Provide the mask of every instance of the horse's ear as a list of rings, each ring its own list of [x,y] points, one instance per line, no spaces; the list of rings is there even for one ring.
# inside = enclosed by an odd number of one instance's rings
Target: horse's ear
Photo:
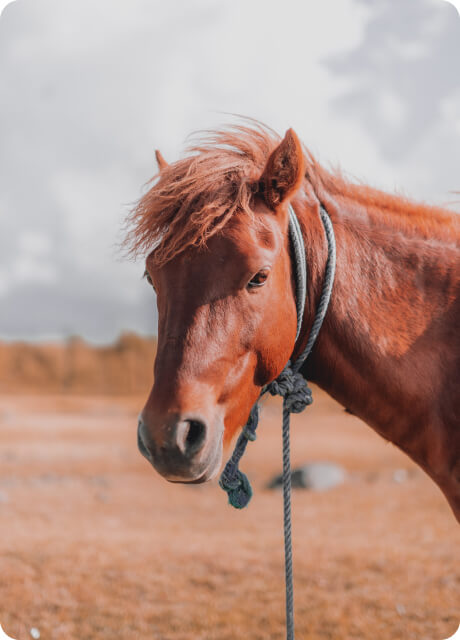
[[[168,164],[164,158],[159,150],[155,150],[155,155],[159,170],[161,171],[168,166]]]
[[[290,198],[300,187],[305,171],[305,162],[301,144],[299,139],[293,130],[289,129],[286,133],[284,138],[271,154],[266,164],[265,168],[259,181],[259,192],[265,199],[269,207],[274,209],[286,200]]]

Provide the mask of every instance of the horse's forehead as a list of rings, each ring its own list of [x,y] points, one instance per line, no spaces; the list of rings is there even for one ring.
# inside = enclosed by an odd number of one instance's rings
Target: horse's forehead
[[[260,252],[265,253],[269,252],[277,253],[282,243],[283,231],[278,218],[273,213],[264,211],[260,212],[255,211],[252,216],[245,215],[237,216],[230,220],[222,232],[215,239],[211,238],[209,245],[211,249],[213,240],[217,248],[232,253],[236,256],[243,257],[247,256],[250,257],[256,255]]]
[[[230,221],[226,229],[223,230],[222,236],[230,241],[236,249],[244,252],[261,246],[265,248],[273,248],[276,244],[276,240],[279,235],[279,229],[275,215],[269,214],[259,214],[255,213],[253,219],[246,216],[244,218],[238,217]]]
[[[266,260],[268,264],[273,262],[280,248],[282,234],[275,216],[271,214],[265,214],[255,213],[254,217],[244,216],[236,216],[219,232],[209,238],[205,247],[188,247],[167,263],[161,269],[164,273],[173,275],[184,270],[211,268],[223,263],[237,267],[249,267],[254,263]],[[147,268],[154,268],[154,252],[147,259]]]

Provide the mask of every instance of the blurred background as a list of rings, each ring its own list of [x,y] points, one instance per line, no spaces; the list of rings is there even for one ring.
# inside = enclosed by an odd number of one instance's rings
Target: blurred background
[[[290,126],[325,166],[341,167],[352,179],[460,211],[460,16],[445,0],[218,1],[95,0],[17,0],[9,4],[0,17],[0,565],[0,623],[14,638],[149,638],[173,640],[196,638],[281,638],[283,633],[281,497],[265,488],[280,466],[278,405],[266,407],[264,430],[246,461],[258,494],[246,514],[231,513],[216,484],[190,488],[168,485],[154,475],[135,449],[136,418],[152,381],[157,309],[152,289],[141,279],[144,264],[125,261],[119,248],[124,218],[155,172],[154,149],[158,147],[169,162],[182,156],[190,133],[230,122],[234,113],[261,120],[282,134]],[[316,404],[309,416],[295,418],[294,463],[326,459],[342,467],[347,481],[327,492],[298,492],[294,497],[299,632],[302,638],[441,639],[453,634],[460,621],[459,538],[454,518],[437,488],[404,456],[316,389]]]

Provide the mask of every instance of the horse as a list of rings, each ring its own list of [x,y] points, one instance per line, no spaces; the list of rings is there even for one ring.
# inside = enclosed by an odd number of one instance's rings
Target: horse
[[[126,240],[131,254],[145,256],[145,277],[156,292],[158,309],[158,346],[154,366],[154,382],[138,423],[138,448],[158,472],[171,482],[200,483],[212,479],[219,472],[224,448],[244,424],[263,387],[276,378],[290,358],[294,360],[304,349],[322,288],[327,250],[319,209],[323,205],[332,221],[337,245],[336,276],[327,315],[314,348],[301,373],[415,461],[441,489],[460,523],[460,337],[460,215],[443,208],[417,203],[405,197],[352,182],[339,171],[324,168],[290,128],[283,138],[259,123],[244,123],[205,133],[181,160],[168,164],[157,151],[158,171],[149,189],[129,214]],[[288,237],[288,205],[292,206],[299,220],[305,245],[308,276],[303,323],[297,341],[295,287]]]

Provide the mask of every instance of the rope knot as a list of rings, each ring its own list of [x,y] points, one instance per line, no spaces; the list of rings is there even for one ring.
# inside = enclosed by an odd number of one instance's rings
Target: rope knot
[[[238,469],[239,462],[245,450],[248,442],[256,440],[256,431],[259,419],[259,406],[257,402],[252,409],[247,422],[238,438],[235,448],[220,477],[219,484],[227,493],[229,504],[237,509],[241,509],[247,506],[253,494],[249,480],[245,474]]]
[[[275,380],[268,385],[268,390],[271,395],[279,395],[283,397],[286,409],[291,413],[300,413],[313,402],[311,389],[308,387],[308,383],[299,372],[294,372],[289,361],[284,369]]]
[[[219,485],[227,492],[229,504],[237,509],[241,509],[247,506],[252,496],[252,488],[246,475],[238,469],[236,469],[236,474],[232,477],[227,477],[225,473],[222,474],[219,481]]]

